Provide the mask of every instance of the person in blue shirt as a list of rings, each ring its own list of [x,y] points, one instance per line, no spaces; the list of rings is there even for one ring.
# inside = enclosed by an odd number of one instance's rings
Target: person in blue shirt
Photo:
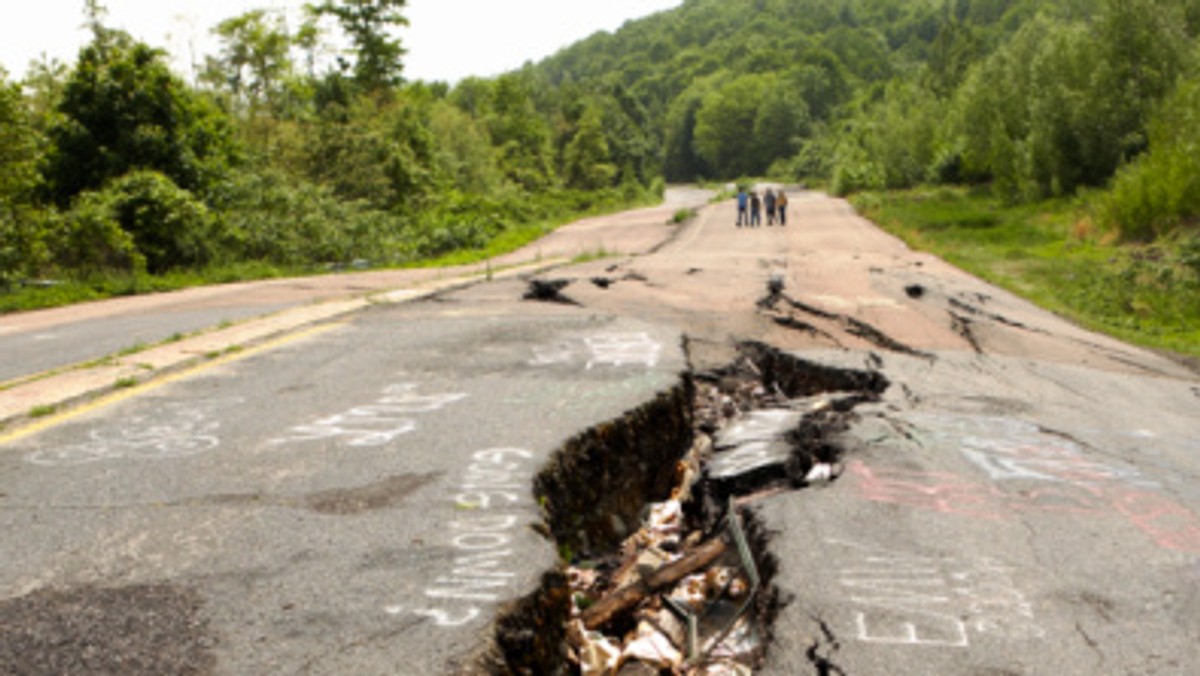
[[[737,206],[738,210],[736,227],[741,227],[749,224],[748,220],[747,211],[748,203],[749,199],[745,187],[739,187],[739,191],[737,195]]]

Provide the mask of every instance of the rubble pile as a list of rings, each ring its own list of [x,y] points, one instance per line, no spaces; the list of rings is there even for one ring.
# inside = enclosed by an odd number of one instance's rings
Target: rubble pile
[[[705,468],[714,457],[714,435],[734,425],[752,411],[786,406],[789,402],[777,388],[767,389],[750,359],[742,359],[734,367],[701,379],[696,388],[696,439],[689,452],[675,467],[675,484],[668,500],[648,505],[642,527],[624,541],[615,554],[597,560],[579,561],[567,568],[572,604],[568,638],[570,659],[584,676],[618,674],[683,674],[694,675],[749,674],[764,658],[769,630],[769,618],[777,604],[773,592],[764,592],[764,569],[773,574],[774,562],[765,551],[765,536],[753,532],[752,516],[737,508],[731,500],[722,505],[713,505],[703,484],[708,481]]]
[[[757,343],[742,343],[738,360],[721,369],[690,373],[677,388],[616,421],[598,426],[568,442],[535,481],[535,492],[545,512],[547,528],[567,564],[529,603],[561,621],[554,633],[514,612],[513,625],[524,628],[517,642],[506,634],[497,644],[506,669],[491,669],[492,673],[536,673],[569,671],[587,676],[750,674],[765,663],[780,602],[773,580],[779,563],[769,551],[769,536],[754,513],[753,502],[774,494],[836,479],[840,472],[841,436],[861,403],[876,401],[889,384],[877,370],[844,369],[817,364]],[[546,668],[525,669],[535,652]],[[543,650],[529,645],[534,635],[545,639]]]

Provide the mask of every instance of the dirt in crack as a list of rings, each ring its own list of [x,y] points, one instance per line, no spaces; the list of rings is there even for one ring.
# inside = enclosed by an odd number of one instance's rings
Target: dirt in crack
[[[773,583],[779,563],[770,552],[770,538],[753,509],[755,498],[835,480],[840,472],[838,434],[848,427],[860,402],[877,401],[889,382],[878,372],[832,368],[798,358],[758,342],[739,345],[739,358],[726,367],[687,376],[678,387],[616,421],[592,429],[567,443],[535,481],[535,491],[546,512],[546,528],[559,546],[564,568],[547,573],[539,592],[518,601],[501,614],[493,643],[475,664],[490,673],[574,673],[597,674],[656,673],[743,673],[764,664],[781,599]]]

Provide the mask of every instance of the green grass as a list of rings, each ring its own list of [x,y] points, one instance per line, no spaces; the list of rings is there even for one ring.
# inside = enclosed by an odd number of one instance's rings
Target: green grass
[[[576,255],[570,260],[571,264],[580,264],[608,258],[620,255],[619,252],[609,251],[602,244],[592,251],[586,251]]]
[[[860,212],[913,247],[934,254],[971,273],[1025,297],[1084,326],[1142,346],[1200,357],[1200,235],[1194,233],[1146,245],[1115,244],[1114,238],[1095,230],[1090,216],[1089,196],[1014,206],[1004,204],[988,196],[964,190],[943,188],[884,193],[864,193],[851,199]]]
[[[685,208],[676,211],[673,216],[670,222],[677,225],[682,224],[696,217],[698,213],[695,209]]]
[[[40,418],[52,415],[57,412],[58,407],[53,405],[40,405],[32,408],[29,412],[29,418]]]

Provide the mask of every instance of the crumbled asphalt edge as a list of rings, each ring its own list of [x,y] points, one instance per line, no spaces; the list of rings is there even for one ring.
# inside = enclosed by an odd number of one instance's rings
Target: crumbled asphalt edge
[[[203,599],[194,589],[166,584],[109,587],[82,586],[66,589],[42,589],[18,598],[0,601],[0,674],[42,674],[201,675],[214,673],[216,665],[214,649],[218,641],[201,614]]]
[[[616,420],[603,423],[567,441],[534,480],[534,492],[546,515],[545,531],[564,552],[584,558],[612,550],[636,528],[647,504],[666,499],[672,491],[676,465],[692,447],[697,425],[695,376],[690,371],[681,375],[679,384]],[[846,429],[857,404],[877,401],[890,384],[881,373],[823,366],[758,342],[744,342],[737,347],[760,382],[792,399],[834,393],[829,406],[810,414],[789,436],[794,448],[787,470],[791,488],[803,487],[803,475],[816,463],[833,463],[841,457],[835,436]],[[539,589],[500,610],[493,635],[465,673],[512,674],[567,674],[572,670],[566,655],[566,633],[570,609],[570,594],[562,566],[546,573]],[[752,506],[739,509],[763,586],[750,612],[761,634],[760,648],[750,657],[761,666],[771,645],[774,622],[782,605],[779,591],[772,583],[780,564],[769,548],[770,534]],[[685,509],[690,523],[713,536],[727,514],[706,481],[701,481]],[[776,483],[770,476],[757,485],[740,486],[741,491],[749,492]],[[822,658],[813,660],[818,669],[832,664]]]
[[[547,533],[563,551],[584,556],[613,549],[638,526],[642,511],[647,503],[667,499],[674,484],[673,469],[692,446],[694,386],[690,373],[682,373],[678,384],[619,418],[596,426],[568,440],[534,479],[534,492],[545,513]],[[499,610],[495,631],[477,659],[471,660],[467,673],[512,674],[561,674],[569,671],[566,655],[566,632],[570,609],[570,595],[562,567],[546,573],[539,589]]]

